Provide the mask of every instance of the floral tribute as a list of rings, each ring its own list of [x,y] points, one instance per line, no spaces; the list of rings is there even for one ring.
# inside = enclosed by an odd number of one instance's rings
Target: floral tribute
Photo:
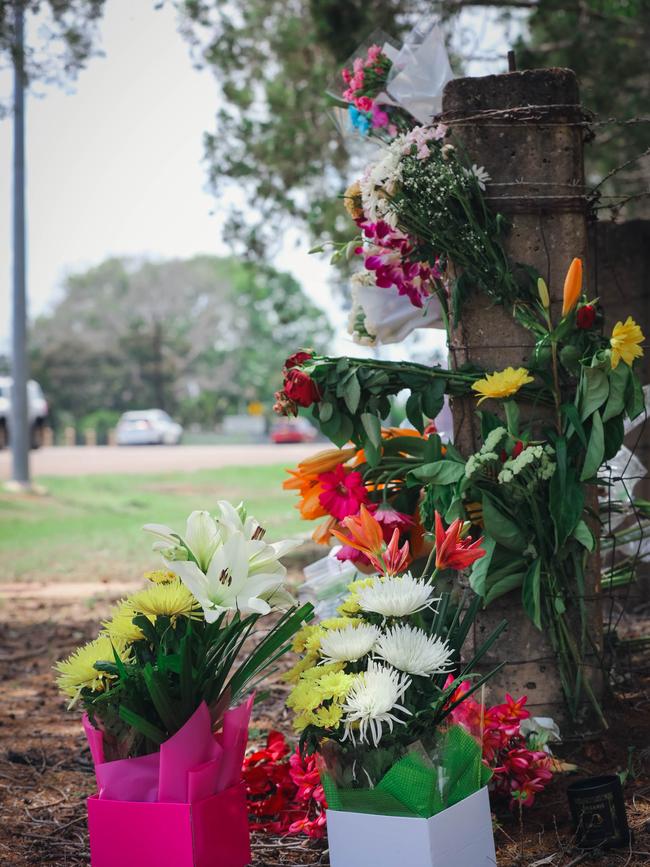
[[[468,567],[485,556],[480,540],[467,538],[469,527],[457,522],[445,529],[438,515],[437,543],[418,579],[406,569],[411,557],[408,542],[399,545],[400,531],[397,527],[386,544],[382,526],[363,505],[358,516],[343,520],[352,545],[366,555],[375,573],[354,582],[340,607],[338,616],[304,628],[295,636],[293,648],[303,656],[286,677],[294,685],[287,704],[295,711],[294,725],[301,734],[301,747],[309,753],[319,753],[324,761],[324,781],[328,802],[340,803],[347,790],[376,788],[391,770],[415,762],[413,748],[430,757],[431,773],[441,773],[439,793],[444,789],[442,769],[460,749],[481,765],[481,749],[473,739],[449,727],[454,711],[490,677],[473,675],[476,659],[460,666],[460,649],[476,615],[481,600],[453,600],[451,593],[435,590],[441,573]],[[477,652],[477,658],[485,653],[506,625],[502,623]],[[490,775],[478,768],[474,783],[484,784]],[[441,801],[427,816],[445,807]]]
[[[174,867],[215,863],[209,851],[226,833],[231,843],[228,867],[249,863],[248,824],[241,774],[255,685],[267,669],[290,645],[292,636],[314,615],[310,604],[298,608],[285,587],[286,570],[279,559],[299,542],[267,543],[263,527],[243,508],[221,501],[214,516],[206,511],[192,512],[182,534],[160,524],[144,527],[157,538],[153,548],[162,556],[164,569],[147,573],[148,585],[117,604],[98,637],[56,665],[58,685],[73,706],[81,706],[98,784],[98,796],[89,800],[89,822],[93,863],[131,864],[129,828],[137,825],[144,841],[150,839],[151,863],[167,866],[174,852]],[[153,813],[138,811],[142,802],[165,803],[169,837],[162,835]],[[193,851],[182,843],[197,835],[206,851]],[[274,612],[272,625],[257,633],[258,620]],[[195,815],[186,805],[201,802]]]
[[[347,107],[351,125],[363,136],[371,134],[381,138],[393,138],[401,127],[408,126],[406,114],[402,109],[383,103],[378,102],[376,98],[385,90],[389,74],[393,64],[381,46],[372,43],[363,56],[356,56],[350,65],[341,68],[342,100]]]

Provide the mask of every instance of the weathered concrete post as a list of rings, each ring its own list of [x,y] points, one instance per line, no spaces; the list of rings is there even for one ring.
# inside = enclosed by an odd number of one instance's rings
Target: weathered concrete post
[[[489,205],[504,214],[512,224],[505,246],[511,260],[535,267],[551,289],[553,315],[558,316],[565,273],[573,257],[581,257],[587,266],[588,243],[583,164],[583,118],[576,75],[568,69],[547,69],[452,80],[445,87],[441,120],[452,128],[453,139],[463,148],[470,162],[485,167],[491,177],[486,193]],[[505,659],[508,663],[492,684],[495,695],[508,691],[514,695],[527,694],[532,714],[546,714],[567,722],[555,657],[548,636],[538,631],[524,614],[518,590],[494,602],[482,615],[473,640],[481,639],[501,618],[507,618],[510,626],[486,664]],[[516,323],[509,312],[477,293],[467,302],[450,346],[452,367],[471,361],[491,372],[509,366],[526,366],[533,344],[531,334]],[[455,442],[465,455],[474,451],[481,445],[473,398],[453,401]],[[587,603],[597,636],[602,632],[595,571],[591,577]],[[485,402],[486,408],[497,412],[498,403]]]

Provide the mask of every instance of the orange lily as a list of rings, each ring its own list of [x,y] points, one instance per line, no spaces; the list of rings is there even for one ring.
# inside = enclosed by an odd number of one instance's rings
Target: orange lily
[[[366,554],[381,554],[385,546],[381,524],[376,520],[364,504],[361,504],[359,515],[346,517],[342,523],[348,531],[350,536],[345,535],[339,531],[333,529],[332,534],[344,544],[354,548]]]
[[[337,448],[323,450],[308,458],[301,461],[298,465],[299,471],[311,475],[317,475],[334,470],[340,464],[346,462],[355,455],[357,450],[354,446],[342,449]]]
[[[333,530],[337,526],[337,522],[336,518],[329,516],[326,520],[315,528],[312,534],[312,540],[318,544],[324,545],[328,544],[331,538]]]
[[[436,511],[435,516],[436,555],[435,565],[437,570],[450,568],[459,571],[466,568],[486,554],[485,550],[480,547],[483,541],[483,536],[473,543],[469,537],[463,538],[462,536],[464,521],[457,519],[445,530],[440,516]]]
[[[300,470],[287,470],[290,477],[283,482],[283,488],[287,490],[295,490],[299,493],[300,501],[297,506],[302,517],[306,520],[313,520],[328,515],[327,511],[322,506],[319,498],[323,490],[317,475],[305,473]]]
[[[566,276],[564,285],[562,315],[563,317],[567,315],[574,309],[581,295],[583,275],[582,259],[574,258],[571,263]]]

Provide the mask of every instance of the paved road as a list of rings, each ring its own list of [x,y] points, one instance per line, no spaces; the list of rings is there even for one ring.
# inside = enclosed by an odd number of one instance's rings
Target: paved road
[[[127,473],[151,473],[198,470],[234,466],[282,464],[291,467],[302,459],[325,447],[321,442],[316,444],[282,445],[267,444],[179,446],[175,447],[153,446],[127,447],[60,447],[46,448],[31,452],[31,473],[36,478],[43,476],[68,476],[92,474]],[[10,479],[11,472],[10,453],[4,449],[0,454],[0,480]]]

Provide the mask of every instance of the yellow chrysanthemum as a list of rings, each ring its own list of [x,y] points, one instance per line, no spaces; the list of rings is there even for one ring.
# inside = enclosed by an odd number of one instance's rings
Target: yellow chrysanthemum
[[[96,692],[104,691],[108,682],[115,676],[103,671],[99,671],[94,667],[96,662],[114,662],[114,648],[122,660],[127,660],[129,652],[124,642],[117,641],[113,643],[107,635],[100,635],[97,639],[80,647],[67,658],[56,663],[55,669],[58,673],[57,682],[60,690],[74,701],[78,698],[82,689],[86,687]]]
[[[629,366],[633,365],[635,359],[643,356],[644,352],[640,344],[645,340],[644,335],[640,327],[629,315],[625,323],[619,321],[614,327],[610,338],[611,352],[611,367],[616,369],[621,359]]]
[[[361,620],[349,617],[333,617],[321,621],[320,625],[326,629],[342,629],[351,626],[357,626],[361,624]]]
[[[168,570],[153,570],[145,573],[144,577],[151,582],[157,584],[164,584],[171,583],[177,580],[178,576],[174,573]]]
[[[314,725],[318,724],[318,718],[313,711],[307,711],[295,715],[293,722],[293,727],[296,732],[301,732],[309,725]]]
[[[322,678],[325,674],[342,671],[346,664],[342,662],[335,662],[316,666],[309,669],[304,672],[301,679],[307,682],[315,682]]]
[[[314,625],[307,625],[301,628],[295,635],[292,642],[292,650],[296,653],[305,653],[307,642],[311,636],[320,631],[322,631],[320,625],[316,624]]]
[[[145,639],[144,634],[140,628],[133,623],[133,619],[136,615],[136,612],[128,602],[123,601],[118,604],[114,610],[111,618],[103,622],[104,632],[112,641],[116,642],[122,641],[128,643]]]
[[[320,691],[315,683],[303,680],[301,680],[288,696],[287,701],[287,706],[298,712],[312,711],[319,707],[322,703],[322,697]]]
[[[345,189],[344,198],[344,207],[352,219],[356,220],[364,216],[362,202],[360,181],[356,180]]]
[[[180,616],[185,616],[197,619],[202,616],[201,605],[178,578],[174,582],[156,584],[145,590],[133,595],[126,600],[126,604],[139,613],[154,616],[166,616],[173,618]]]
[[[329,672],[325,674],[318,680],[317,685],[324,699],[342,700],[346,697],[354,681],[354,676],[341,671],[336,672]]]
[[[344,711],[341,704],[334,703],[329,706],[320,708],[314,712],[316,724],[325,728],[336,728],[339,724]]]
[[[526,368],[516,368],[508,367],[502,371],[489,374],[483,379],[479,380],[472,384],[472,389],[481,395],[478,404],[487,398],[500,399],[507,398],[518,392],[521,387],[528,383],[532,383],[534,379]]]
[[[337,608],[337,613],[347,619],[351,615],[357,614],[360,610],[358,599],[358,591],[363,588],[373,586],[374,580],[373,576],[363,579],[359,579],[351,583],[348,587],[349,594]]]
[[[319,659],[318,655],[309,655],[302,658],[288,671],[282,675],[282,679],[286,682],[291,683],[297,683],[302,675],[308,670],[314,668],[318,663]]]

